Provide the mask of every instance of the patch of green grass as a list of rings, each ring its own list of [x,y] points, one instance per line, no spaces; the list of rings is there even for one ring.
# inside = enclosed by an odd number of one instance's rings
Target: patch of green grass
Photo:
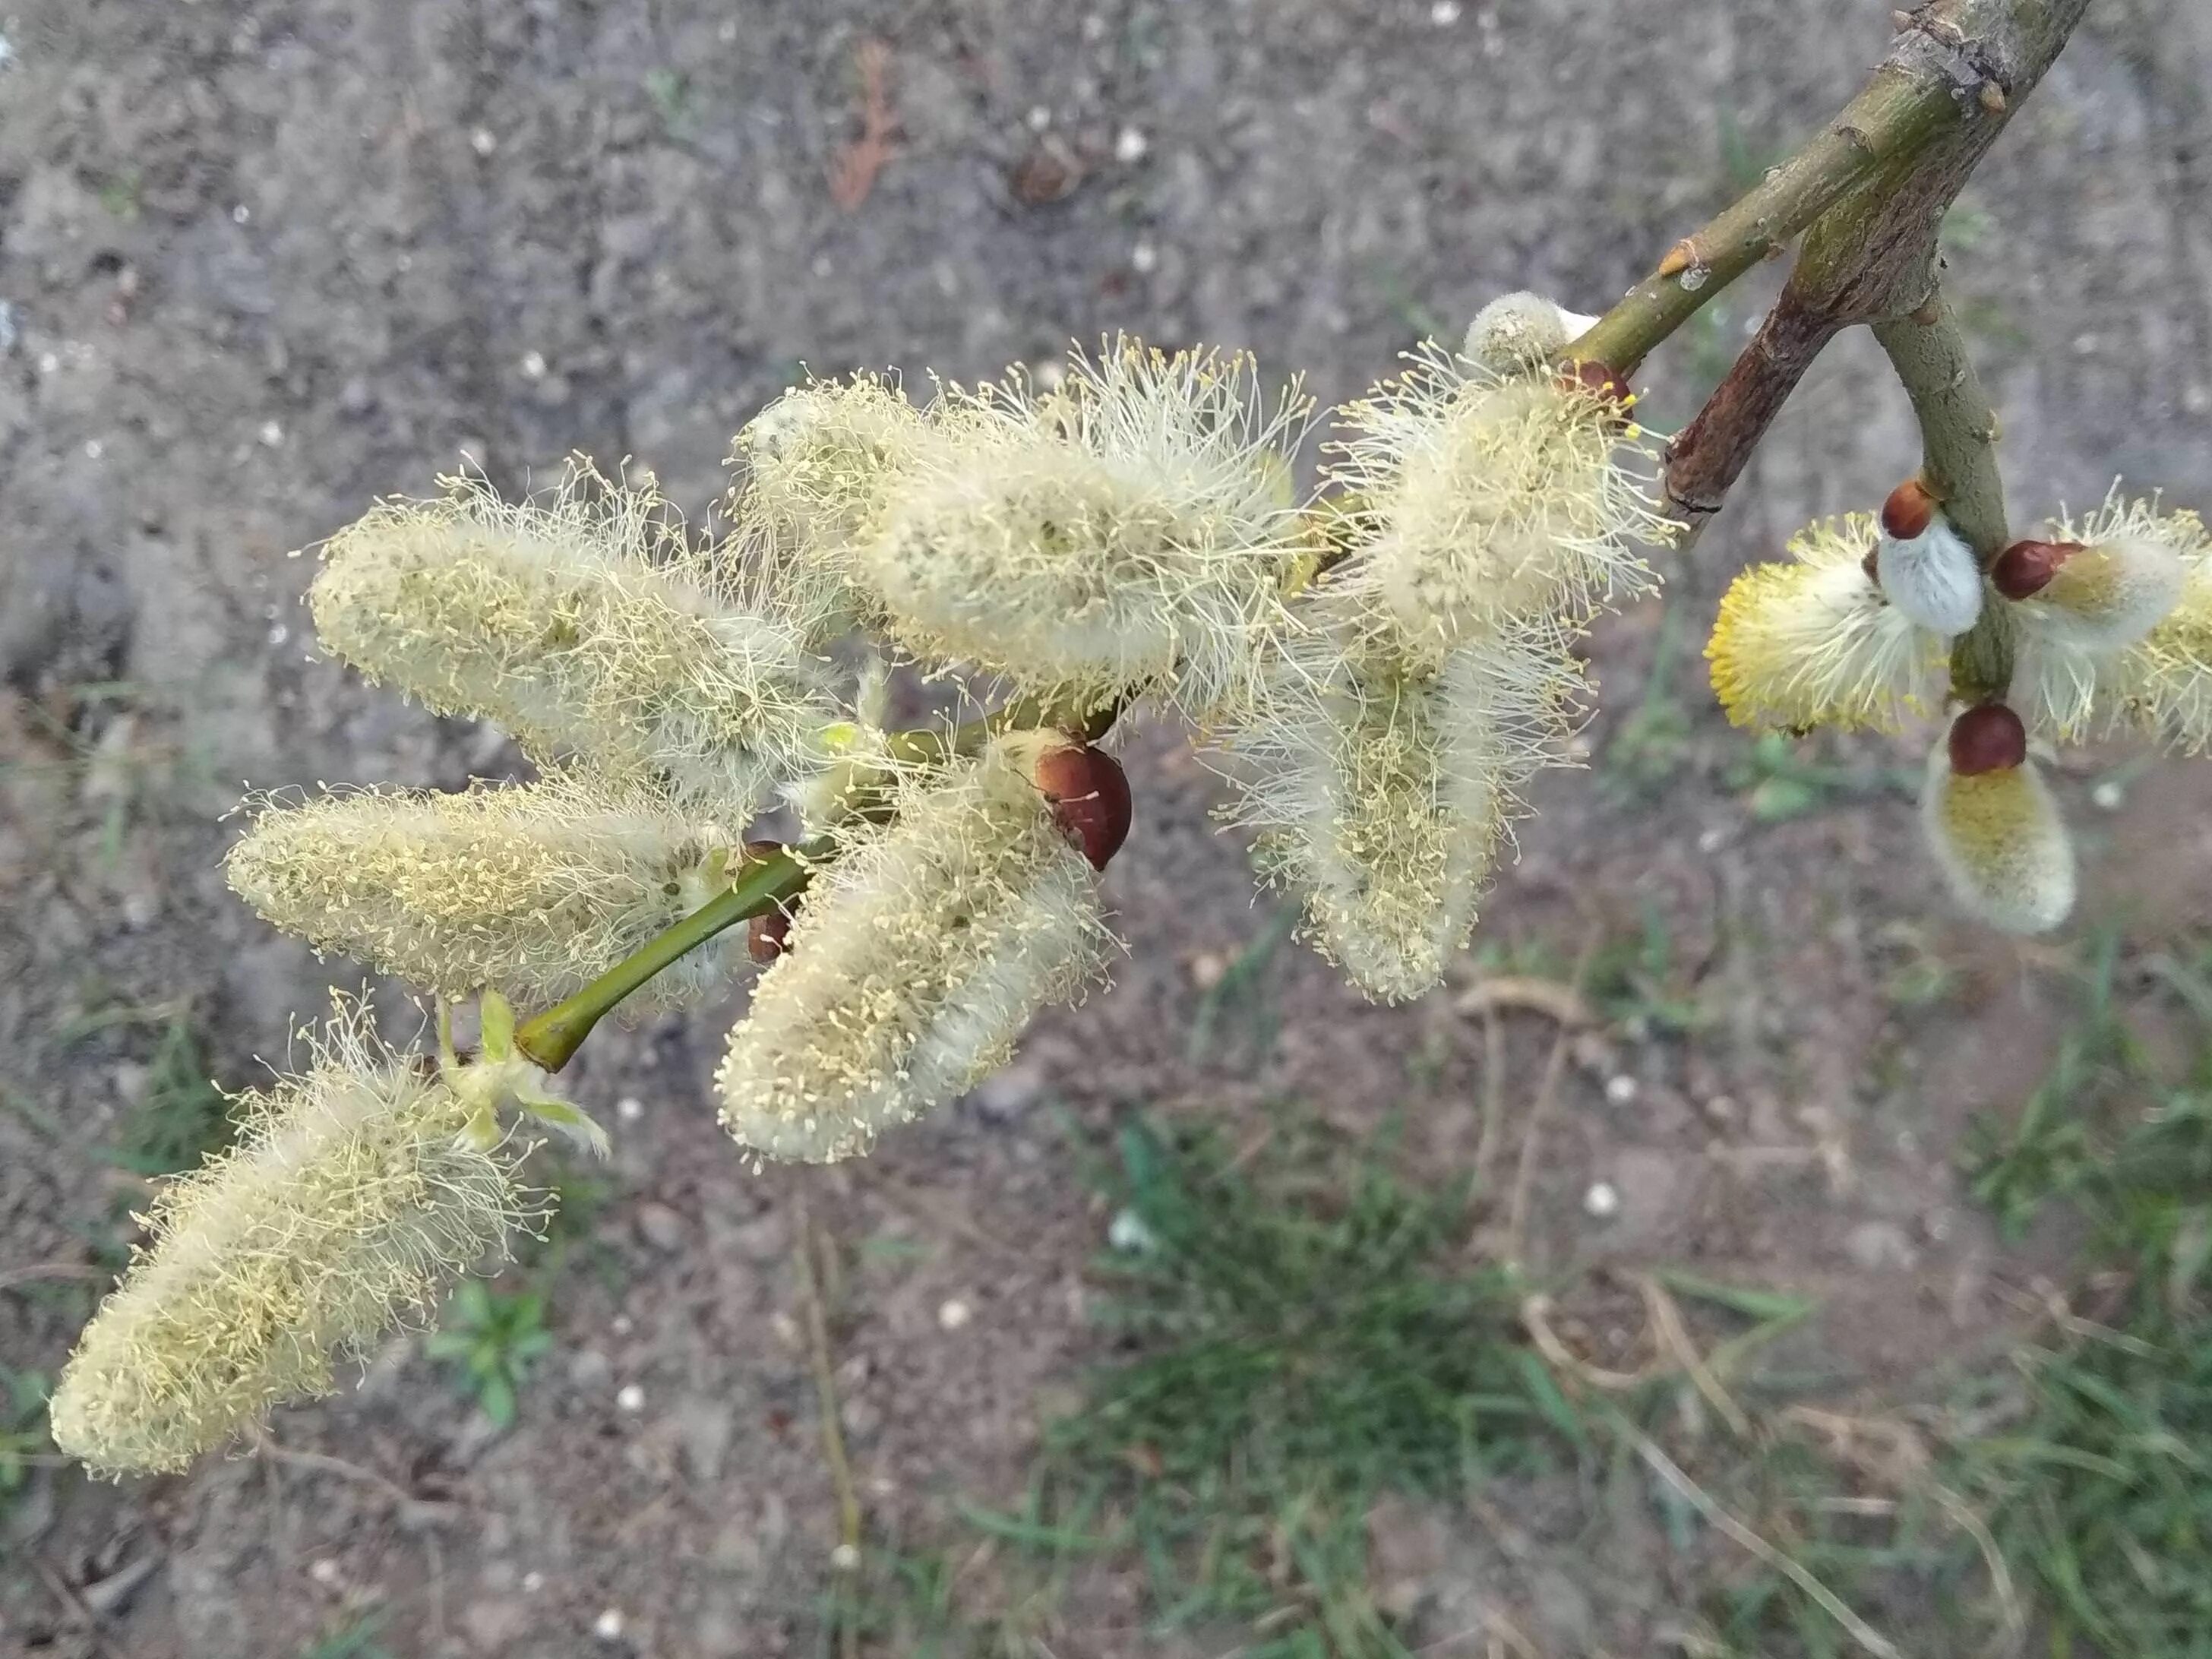
[[[1641,1042],[1656,1035],[1680,1036],[1695,1032],[1711,1024],[1711,1017],[1691,966],[1679,960],[1675,942],[1662,907],[1648,898],[1643,905],[1640,924],[1634,933],[1607,939],[1592,954],[1583,985],[1589,1001],[1632,1040]]]
[[[42,1372],[0,1365],[0,1516],[27,1486],[38,1461],[53,1453],[47,1426],[48,1378]]]
[[[555,1336],[544,1325],[546,1298],[540,1291],[499,1287],[480,1278],[465,1280],[450,1298],[437,1329],[426,1339],[425,1353],[454,1367],[456,1385],[499,1427],[509,1427],[516,1418],[519,1392],[535,1364],[555,1346]]]
[[[391,1650],[377,1639],[383,1629],[386,1616],[382,1607],[373,1606],[364,1608],[349,1608],[340,1613],[317,1639],[301,1652],[301,1659],[393,1659]]]
[[[1121,1354],[1091,1376],[1081,1408],[1050,1425],[1026,1505],[1019,1512],[967,1511],[981,1531],[1053,1563],[1105,1553],[1140,1565],[1154,1632],[1228,1623],[1246,1631],[1246,1656],[1396,1655],[1404,1651],[1368,1591],[1366,1513],[1382,1492],[1445,1496],[1502,1472],[1545,1469],[1575,1455],[1582,1421],[1519,1334],[1516,1295],[1502,1272],[1455,1261],[1468,1224],[1465,1188],[1420,1192],[1390,1174],[1381,1146],[1354,1152],[1279,1129],[1267,1157],[1248,1170],[1210,1133],[1160,1131],[1134,1121],[1120,1133],[1117,1162],[1100,1172],[1122,1245],[1097,1266],[1110,1291],[1102,1315]]]
[[[1621,720],[1602,752],[1599,781],[1601,788],[1618,800],[1634,801],[1651,798],[1678,781],[1694,755],[1694,724],[1688,705],[1674,687],[1681,647],[1681,606],[1669,604],[1663,609],[1639,703]]]
[[[1279,1031],[1279,1019],[1273,994],[1273,967],[1298,921],[1298,909],[1294,905],[1278,908],[1199,999],[1186,1046],[1187,1060],[1196,1065],[1213,1055],[1218,1045],[1239,1063],[1258,1066],[1270,1055]],[[1241,1043],[1220,1042],[1224,1032],[1243,1038]]]
[[[1957,1408],[1974,1429],[1952,1448],[1955,1481],[1988,1507],[1999,1545],[2045,1608],[2053,1654],[2197,1655],[2212,1648],[2212,1025],[2202,964],[2148,964],[2199,1024],[2196,1052],[2181,1081],[2162,1082],[2121,1023],[2113,991],[2118,943],[2104,940],[2086,977],[2083,1014],[2008,1138],[1985,1137],[1974,1190],[2015,1229],[2047,1201],[2064,1201],[2091,1229],[2087,1283],[2053,1334],[2015,1352],[2010,1370],[1971,1387]]]
[[[1920,784],[1917,772],[1899,767],[1844,765],[1809,757],[1806,744],[1769,732],[1752,740],[1725,771],[1724,782],[1741,795],[1747,811],[1758,823],[1777,823],[1829,809],[1842,801],[1887,793],[1916,797]]]
[[[206,1156],[228,1146],[236,1133],[228,1097],[211,1080],[203,1040],[190,1018],[181,1012],[169,1015],[149,1059],[143,1095],[122,1127],[111,1158],[121,1167],[138,1175],[157,1177],[196,1168]]]

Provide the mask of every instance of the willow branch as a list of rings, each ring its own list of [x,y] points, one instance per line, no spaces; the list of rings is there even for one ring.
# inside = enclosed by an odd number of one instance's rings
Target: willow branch
[[[732,886],[654,938],[573,995],[523,1024],[515,1035],[517,1048],[547,1073],[562,1069],[601,1018],[660,972],[731,927],[797,899],[811,880],[813,865],[832,854],[833,843],[825,837],[799,848],[744,860]],[[1011,730],[1059,728],[1093,743],[1109,730],[1121,712],[1119,705],[1077,711],[1036,698],[1024,697],[984,717],[950,728],[917,728],[890,734],[888,749],[895,763],[933,766],[980,750],[991,736]],[[854,817],[883,817],[889,771],[860,762],[839,784],[839,793]]]
[[[525,1023],[515,1034],[516,1048],[548,1073],[562,1069],[601,1018],[660,971],[735,924],[793,899],[804,890],[811,872],[802,859],[787,851],[746,861],[732,885],[567,1000]],[[818,842],[801,851],[810,854],[824,850]]]
[[[2085,11],[2088,0],[1937,0],[1909,15],[1867,92],[1886,86],[1919,117],[1904,126],[1908,137],[1856,173],[1807,228],[1800,257],[1773,314],[1695,418],[1670,447],[1667,483],[1671,505],[1695,532],[1719,509],[1729,489],[1818,351],[1837,333],[1853,325],[1899,323],[1927,307],[1936,295],[1936,238],[1942,216],[1999,133],[2044,75]]]
[[[1968,354],[1964,334],[1940,291],[1911,316],[1877,322],[1872,327],[1911,400],[1923,441],[1923,480],[1985,569],[2010,541],[2002,481],[1995,459],[1999,422]],[[2012,630],[2009,607],[1987,603],[1975,628],[1952,647],[1953,696],[1970,704],[2003,697],[2012,672]]]

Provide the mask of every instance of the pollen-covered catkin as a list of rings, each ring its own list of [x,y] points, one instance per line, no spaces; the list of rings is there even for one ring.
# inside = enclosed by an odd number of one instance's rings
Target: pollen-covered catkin
[[[1961,907],[1978,920],[2007,932],[2036,934],[2057,927],[2071,910],[2075,893],[2075,862],[2070,838],[2049,787],[2027,755],[2025,726],[2014,711],[2002,705],[1984,705],[1964,712],[1930,753],[1922,802],[1923,830],[1929,848]]]
[[[438,713],[483,715],[508,729],[535,759],[575,756],[609,777],[661,781],[697,808],[734,824],[756,810],[781,781],[811,757],[816,732],[834,714],[825,695],[825,665],[807,652],[801,626],[764,593],[743,593],[702,550],[689,546],[651,486],[610,485],[580,465],[549,499],[506,503],[476,480],[453,479],[442,501],[386,502],[327,542],[308,602],[323,644],[374,679],[390,681]]]
[[[2212,538],[2194,511],[2160,512],[2154,499],[2125,499],[2116,486],[2098,508],[2077,520],[2063,514],[2045,528],[2049,540],[2008,550],[1992,573],[2000,590],[2021,589],[2014,611],[2021,623],[2014,686],[2033,731],[2057,740],[2069,741],[2126,728],[2164,738],[2191,753],[2212,745]]]
[[[57,1444],[100,1474],[180,1469],[287,1399],[331,1392],[334,1358],[431,1310],[450,1279],[501,1246],[520,1209],[507,1152],[468,1133],[469,1109],[443,1084],[376,1043],[361,1009],[343,1009],[319,1042],[312,1069],[245,1100],[241,1142],[163,1189],[149,1217],[155,1235],[83,1334],[54,1392],[51,1423]]]
[[[1668,543],[1679,528],[1656,512],[1647,488],[1650,453],[1611,392],[1548,375],[1508,379],[1429,343],[1412,356],[1408,370],[1339,412],[1346,435],[1334,443],[1324,473],[1357,503],[1358,549],[1345,575],[1346,588],[1395,625],[1405,648],[1439,657],[1450,647],[1536,618],[1580,623],[1607,599],[1648,587],[1652,579],[1633,544]]]
[[[530,786],[473,787],[462,792],[356,790],[298,801],[264,795],[248,800],[253,824],[225,859],[230,886],[271,924],[324,950],[350,957],[447,998],[458,999],[489,987],[525,1005],[550,1004],[580,988],[700,906],[726,884],[735,835],[689,818],[664,794],[643,786],[616,787],[584,774],[562,774]],[[657,975],[635,999],[637,1008],[675,1006],[703,994],[727,975],[730,949],[718,941]]]
[[[1433,988],[1471,931],[1501,841],[1521,811],[1519,790],[1535,769],[1553,760],[1571,728],[1577,677],[1562,642],[1553,652],[1520,651],[1495,641],[1451,652],[1438,673],[1353,654],[1331,661],[1316,640],[1279,665],[1265,697],[1224,739],[1237,769],[1242,798],[1228,816],[1259,833],[1255,854],[1262,876],[1303,896],[1308,939],[1371,998],[1403,1002]]]
[[[1942,638],[1918,626],[1887,598],[1864,567],[1880,532],[1871,515],[1853,514],[1816,522],[1797,533],[1787,545],[1792,562],[1751,566],[1736,577],[1723,598],[1707,652],[1713,689],[1733,724],[1754,729],[1802,732],[1822,726],[1896,731],[1906,717],[1940,704],[1947,652]]]
[[[931,437],[929,422],[894,382],[884,376],[859,372],[847,380],[815,380],[794,388],[764,409],[737,434],[731,460],[743,468],[743,478],[733,493],[734,514],[741,527],[761,533],[801,608],[824,633],[838,620],[881,621],[856,594],[852,564],[854,551],[878,518],[902,471],[914,460]]]
[[[1015,1038],[1042,1005],[1072,998],[1100,970],[1105,941],[1096,872],[1054,819],[1020,738],[1000,738],[981,757],[948,777],[909,779],[900,789],[894,823],[849,830],[848,848],[815,878],[780,956],[757,981],[749,1014],[734,1030],[717,1078],[723,1124],[740,1144],[774,1159],[828,1163],[867,1152],[882,1129],[914,1119],[976,1084],[1007,1059]]]
[[[1309,404],[1291,388],[1268,403],[1249,358],[1210,353],[1165,355],[1121,339],[1094,360],[1078,355],[1056,391],[1040,396],[1018,380],[973,392],[948,390],[933,416],[933,440],[907,469],[854,563],[894,638],[930,662],[969,662],[1032,694],[1102,708],[1116,700],[1157,691],[1201,718],[1244,694],[1257,645],[1279,624],[1285,580],[1304,549],[1289,460],[1307,424]]]

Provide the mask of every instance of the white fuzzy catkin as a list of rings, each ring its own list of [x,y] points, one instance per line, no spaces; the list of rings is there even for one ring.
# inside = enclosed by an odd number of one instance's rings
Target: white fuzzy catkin
[[[1431,989],[1469,935],[1501,842],[1522,811],[1518,793],[1535,769],[1555,761],[1571,727],[1578,678],[1564,647],[1536,653],[1492,642],[1455,649],[1437,671],[1350,653],[1310,641],[1278,666],[1267,695],[1224,739],[1237,764],[1242,798],[1230,817],[1260,834],[1255,853],[1262,875],[1303,896],[1308,939],[1370,997],[1403,1002]]]
[[[2014,607],[2021,622],[2014,692],[2031,730],[2054,741],[2075,741],[2125,729],[2166,739],[2190,753],[2212,747],[2212,538],[2194,511],[2161,512],[2155,499],[2125,498],[2116,484],[2099,507],[2078,519],[2063,514],[2045,527],[2044,538],[2111,550],[2112,556],[2084,568],[2083,578],[2133,574],[2120,587],[2124,626],[2084,628],[2085,617],[2035,595]],[[2162,610],[2137,638],[2127,641],[2150,608],[2162,602]],[[2087,597],[2075,589],[2094,585],[2077,580],[2065,590],[2078,600]]]
[[[1963,909],[1988,926],[2021,934],[2041,933],[2058,926],[2071,910],[2076,893],[2075,860],[2072,843],[2053,795],[2033,762],[1961,776],[1952,770],[1947,734],[1931,751],[1921,803],[1925,842]]]
[[[783,954],[762,976],[717,1074],[723,1124],[741,1145],[775,1159],[827,1163],[866,1152],[883,1129],[912,1120],[973,1086],[1008,1058],[1013,1042],[1040,1006],[1074,997],[1100,970],[1106,940],[1095,872],[1056,823],[1025,769],[1019,742],[1000,738],[979,760],[944,778],[910,778],[900,787],[894,823],[852,829],[842,854],[820,872],[799,908]]]
[[[732,499],[735,518],[744,531],[759,538],[817,636],[850,621],[881,622],[854,584],[854,555],[879,518],[902,471],[916,459],[931,438],[929,420],[889,377],[862,372],[845,380],[810,380],[769,404],[737,434],[731,460],[744,471]]]
[[[571,756],[611,778],[663,782],[699,811],[740,824],[788,775],[811,759],[816,734],[833,713],[826,696],[826,666],[807,651],[802,627],[763,593],[744,592],[708,554],[689,545],[652,486],[611,485],[580,463],[550,497],[510,504],[473,479],[449,479],[444,500],[386,502],[327,542],[308,600],[324,645],[374,679],[390,681],[437,712],[486,716],[508,730],[537,760]]]
[[[1203,718],[1245,693],[1257,646],[1279,625],[1284,584],[1306,547],[1289,465],[1310,408],[1292,387],[1270,404],[1249,357],[1205,353],[1163,354],[1121,338],[1094,359],[1078,355],[1057,390],[1040,396],[1018,378],[972,392],[947,389],[932,416],[933,440],[905,469],[855,567],[898,641],[930,663],[968,662],[1030,694],[1098,706],[1151,691],[1165,695],[1184,711]]]
[[[1876,574],[1884,593],[1904,616],[1917,625],[1947,639],[1967,633],[1978,617],[1983,599],[1983,577],[1971,548],[1938,511],[1919,535],[1905,539],[1881,533],[1877,542]]]
[[[1513,374],[1539,367],[1559,356],[1568,344],[1596,324],[1597,318],[1570,313],[1544,295],[1524,290],[1501,295],[1484,305],[1470,324],[1462,349],[1463,356],[1498,374]]]
[[[470,1109],[439,1080],[376,1042],[363,1009],[342,1005],[307,1071],[241,1103],[246,1127],[238,1146],[162,1188],[148,1217],[155,1236],[82,1334],[55,1391],[51,1418],[57,1444],[100,1474],[181,1469],[288,1398],[330,1393],[335,1358],[362,1349],[392,1326],[426,1318],[451,1279],[501,1247],[521,1208],[506,1147],[486,1147],[469,1132]]]
[[[529,786],[473,787],[459,793],[389,790],[337,792],[304,800],[264,795],[248,799],[253,825],[225,859],[231,887],[270,922],[323,950],[349,956],[451,1000],[490,987],[526,1006],[544,1006],[571,994],[705,902],[726,884],[734,836],[685,816],[666,795],[642,786],[615,787],[586,775],[565,774]],[[639,1012],[690,1001],[727,977],[732,947],[718,941],[662,971],[630,1003]]]
[[[1351,500],[1358,551],[1345,578],[1346,589],[1396,628],[1405,649],[1440,656],[1453,647],[1545,618],[1577,625],[1608,600],[1649,587],[1653,579],[1634,545],[1670,542],[1679,528],[1656,513],[1648,489],[1650,452],[1609,396],[1546,375],[1510,379],[1430,343],[1410,356],[1407,371],[1338,412],[1344,430],[1324,471]]]
[[[1943,695],[1946,650],[1941,637],[1917,625],[1886,596],[1863,568],[1880,532],[1871,515],[1852,514],[1809,525],[1789,543],[1791,562],[1754,565],[1738,574],[1723,597],[1707,651],[1714,690],[1733,723],[1754,729],[1803,732],[1822,726],[1898,731],[1906,718],[1939,707]]]

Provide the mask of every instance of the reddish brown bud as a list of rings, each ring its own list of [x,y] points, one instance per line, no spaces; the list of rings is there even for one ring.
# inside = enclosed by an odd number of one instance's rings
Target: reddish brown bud
[[[1881,514],[1881,527],[1893,539],[1914,540],[1926,531],[1933,518],[1936,506],[1936,498],[1922,482],[1916,478],[1898,486],[1885,501]]]
[[[775,962],[786,949],[792,921],[788,912],[781,908],[775,908],[750,918],[746,950],[753,961],[764,965]]]
[[[1959,775],[1969,776],[2021,765],[2027,758],[2027,732],[2018,714],[2005,704],[1995,703],[1975,707],[1961,714],[1953,724],[1948,738],[1948,751],[1952,772]]]
[[[1036,762],[1035,784],[1052,805],[1054,820],[1079,848],[1094,867],[1102,871],[1126,839],[1132,823],[1132,799],[1125,773],[1117,762],[1097,747],[1071,742],[1045,751]]]
[[[2003,550],[1990,570],[1992,584],[2007,599],[2021,600],[2036,594],[2050,583],[2060,566],[2083,547],[2080,543],[2055,543],[2025,539],[2015,542]]]
[[[1617,410],[1625,411],[1632,403],[1632,389],[1621,374],[1606,363],[1592,361],[1577,361],[1561,371],[1560,383],[1569,387],[1580,389],[1612,404]]]

